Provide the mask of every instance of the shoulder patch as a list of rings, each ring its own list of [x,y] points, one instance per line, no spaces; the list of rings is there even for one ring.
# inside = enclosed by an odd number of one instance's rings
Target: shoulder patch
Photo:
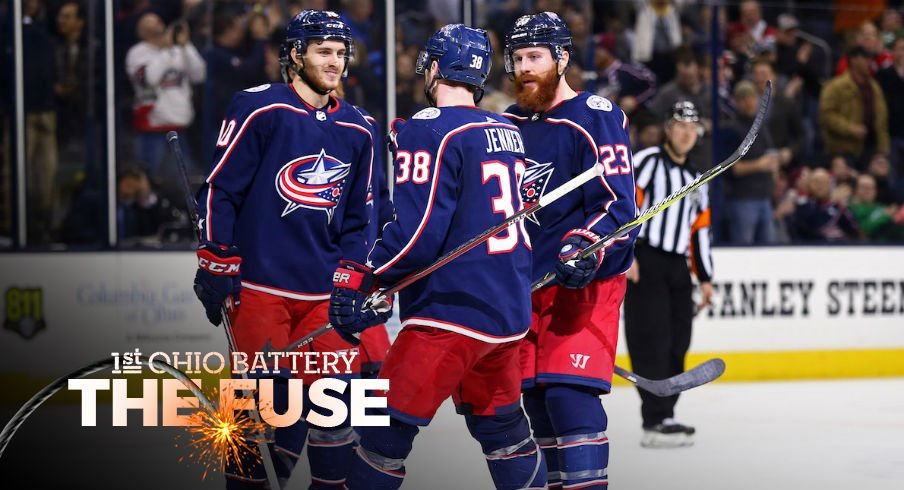
[[[271,84],[264,84],[258,86],[245,89],[244,92],[255,93],[264,91],[270,88]]]
[[[422,110],[415,114],[411,119],[434,119],[438,117],[441,113],[440,109],[434,107],[430,107]]]
[[[589,107],[596,110],[611,111],[613,107],[611,101],[603,97],[595,95],[588,98],[586,102]]]

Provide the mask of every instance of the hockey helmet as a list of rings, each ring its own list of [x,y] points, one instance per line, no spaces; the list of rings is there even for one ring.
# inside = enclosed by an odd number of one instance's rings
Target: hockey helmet
[[[506,72],[510,74],[514,74],[514,63],[512,57],[515,50],[526,47],[535,46],[545,46],[549,48],[554,59],[558,62],[566,51],[571,53],[573,47],[572,34],[565,22],[556,14],[552,12],[543,12],[537,14],[520,16],[516,21],[514,26],[506,35],[504,56]]]
[[[673,121],[695,123],[697,126],[698,136],[702,137],[704,132],[703,126],[701,122],[699,112],[694,103],[686,100],[682,100],[674,103],[669,114],[667,121],[667,123]]]
[[[470,85],[479,90],[483,88],[490,72],[492,49],[487,32],[482,29],[469,27],[462,24],[450,24],[441,28],[428,39],[424,50],[420,51],[415,70],[416,74],[423,75],[428,71],[432,61],[436,60],[438,64],[437,79],[453,81]]]
[[[293,47],[299,55],[305,53],[310,40],[335,40],[343,42],[346,48],[343,77],[347,74],[348,63],[350,59],[354,57],[354,45],[349,28],[335,11],[303,10],[290,21],[286,28],[286,39],[280,51],[280,62],[290,64],[289,56]]]

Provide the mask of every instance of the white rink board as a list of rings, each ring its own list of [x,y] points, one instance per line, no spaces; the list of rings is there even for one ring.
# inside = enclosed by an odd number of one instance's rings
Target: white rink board
[[[828,247],[717,248],[714,252],[716,298],[714,307],[699,314],[695,321],[691,352],[818,350],[888,348],[904,347],[904,247]]]
[[[128,252],[9,254],[0,255],[1,285],[4,320],[10,316],[9,288],[38,288],[46,328],[28,339],[9,329],[0,330],[0,372],[27,372],[34,375],[56,376],[109,356],[114,352],[130,351],[137,347],[146,355],[155,352],[226,351],[226,338],[222,329],[209,324],[192,289],[192,285],[196,264],[193,252]]]
[[[186,252],[129,252],[0,254],[0,287],[3,319],[8,320],[11,307],[7,300],[11,288],[38,288],[46,328],[27,340],[11,329],[0,329],[0,372],[27,372],[37,375],[55,375],[118,352],[139,348],[144,352],[226,351],[225,332],[209,324],[191,288],[195,267],[194,254]],[[886,348],[904,347],[904,247],[807,247],[797,248],[716,249],[714,255],[718,293],[714,313],[702,312],[696,321],[691,352],[763,351]],[[742,286],[756,292],[754,303],[742,302]],[[28,322],[19,322],[15,328],[28,328]],[[389,329],[393,331],[398,320],[395,316]]]

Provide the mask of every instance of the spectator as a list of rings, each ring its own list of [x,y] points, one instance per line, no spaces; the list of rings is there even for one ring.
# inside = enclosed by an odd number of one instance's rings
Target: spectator
[[[203,129],[205,154],[203,160],[206,165],[211,161],[224,111],[235,93],[247,88],[257,86],[266,82],[265,61],[265,50],[269,32],[265,16],[256,16],[257,21],[250,24],[250,42],[246,42],[246,30],[244,26],[244,16],[231,9],[221,9],[213,20],[213,45],[203,54],[207,69],[207,75],[211,77],[212,82],[204,93],[204,114],[206,118]]]
[[[792,225],[792,236],[799,241],[831,241],[854,240],[859,237],[859,230],[853,216],[846,207],[844,202],[833,195],[833,183],[829,172],[824,169],[814,169],[810,174],[808,181],[808,194],[807,198],[798,203],[791,219]]]
[[[643,149],[655,146],[660,145],[663,140],[663,127],[661,122],[661,118],[655,116],[647,110],[640,110],[631,122],[632,144],[635,153]]]
[[[877,202],[877,185],[875,179],[870,174],[865,174],[858,177],[854,194],[850,206],[850,210],[864,236],[872,241],[879,241],[900,240],[904,239],[904,213],[898,212],[904,208],[897,206],[887,206]]]
[[[363,42],[368,51],[380,51],[379,47],[374,43],[378,42],[372,37],[373,29],[373,23],[372,19],[373,9],[373,0],[342,0],[343,10],[339,13],[342,20],[348,25],[353,39]]]
[[[191,42],[189,28],[185,22],[177,22],[167,28],[160,17],[153,13],[145,13],[138,22],[137,31],[140,42],[129,49],[126,58],[126,69],[135,90],[135,103],[133,109],[133,125],[138,134],[137,147],[137,157],[147,171],[150,178],[159,182],[161,167],[166,148],[165,132],[172,130],[184,130],[193,122],[192,85],[205,81],[205,62]]]
[[[782,167],[789,167],[794,162],[799,162],[805,151],[805,136],[803,118],[800,112],[799,106],[790,100],[781,92],[775,92],[773,98],[766,124],[773,139],[773,143],[778,151],[779,162]],[[776,74],[772,64],[765,60],[756,60],[752,67],[752,79],[760,96],[764,93],[767,82],[776,80]]]
[[[28,0],[23,3],[22,38],[24,49],[23,75],[24,81],[26,194],[28,215],[27,224],[27,241],[31,244],[45,244],[52,240],[53,231],[56,227],[53,219],[54,209],[59,198],[55,183],[58,168],[57,117],[54,106],[54,85],[57,78],[54,46],[44,20],[44,6],[42,0]]]
[[[792,90],[786,90],[786,96],[793,98],[796,94],[795,88],[803,87],[805,93],[817,98],[821,87],[820,79],[824,70],[821,65],[817,64],[818,59],[814,55],[814,48],[812,44],[798,37],[799,25],[798,20],[790,14],[782,14],[778,16],[777,28],[775,34],[776,53],[775,68],[778,74],[787,78]]]
[[[879,71],[875,78],[881,87],[888,106],[888,128],[890,139],[890,157],[900,173],[904,149],[904,37],[897,37],[892,44],[893,64]]]
[[[623,62],[614,55],[616,40],[615,36],[610,34],[599,34],[594,37],[595,49],[594,54],[595,78],[592,89],[599,95],[608,98],[617,103],[626,114],[630,115],[640,106],[646,103],[656,92],[656,79],[654,74],[644,66],[634,62]]]
[[[712,114],[711,92],[708,85],[704,83],[701,73],[701,64],[690,48],[685,46],[679,49],[675,54],[676,62],[676,78],[661,86],[658,93],[649,101],[648,108],[661,121],[676,102],[684,100],[692,102],[698,109],[701,115],[701,122],[704,128],[704,136],[698,140],[697,146],[692,151],[689,157],[699,165],[707,167],[712,166],[713,162],[712,153]]]
[[[56,19],[58,37],[55,49],[58,78],[53,86],[57,111],[57,137],[63,161],[85,162],[86,145],[92,144],[86,137],[85,125],[88,115],[88,103],[93,101],[95,87],[87,85],[93,80],[88,72],[90,66],[88,49],[92,49],[85,34],[86,19],[83,5],[76,1],[67,1],[59,7]],[[102,59],[95,58],[99,66]]]
[[[848,71],[833,78],[823,87],[820,98],[820,122],[826,154],[848,154],[862,164],[863,159],[877,151],[887,153],[890,148],[888,128],[888,116],[886,102],[880,86],[872,77],[869,55],[862,47],[856,46],[849,51],[848,56],[850,65]]]
[[[887,49],[892,49],[894,41],[900,36],[904,35],[904,25],[902,25],[902,17],[900,11],[892,8],[888,8],[883,13],[880,19],[880,37],[883,46]]]
[[[869,66],[872,73],[877,73],[880,69],[885,68],[891,65],[893,61],[892,55],[884,46],[878,30],[875,24],[870,20],[863,22],[855,34],[854,43],[854,47],[861,47],[867,52],[870,58]],[[841,74],[848,70],[850,60],[849,56],[840,58],[836,66],[836,74]]]
[[[644,64],[650,68],[660,83],[669,82],[675,74],[675,51],[682,43],[681,29],[678,10],[682,7],[686,0],[634,0],[637,13],[636,18],[632,51],[632,60]],[[666,114],[664,109],[660,114]],[[672,104],[666,106],[670,108]]]
[[[904,200],[894,178],[889,160],[883,153],[878,153],[873,155],[869,162],[866,172],[873,176],[876,182],[878,195],[877,200],[884,205],[901,204]]]
[[[139,169],[126,169],[120,173],[117,184],[117,214],[119,237],[122,244],[134,244],[155,245],[160,243],[164,237],[164,231],[168,228],[174,231],[180,224],[182,228],[190,228],[184,215],[179,211],[166,199],[161,197],[153,190],[146,173]]]
[[[726,195],[726,203],[730,234],[730,242],[737,245],[770,244],[774,242],[772,196],[774,185],[774,176],[779,168],[779,159],[767,127],[763,127],[745,157],[733,166],[727,180],[729,186]],[[729,147],[735,147],[743,138],[752,124],[758,108],[758,96],[756,87],[750,81],[742,81],[736,85],[733,94],[734,102],[738,112],[738,119],[727,125],[727,136],[730,141]]]
[[[728,30],[738,33],[747,33],[747,38],[751,44],[747,49],[753,53],[759,53],[773,49],[775,42],[775,28],[767,24],[763,18],[760,3],[756,0],[744,0],[739,4],[740,20],[728,27]]]
[[[843,155],[835,155],[830,158],[828,170],[834,182],[839,183],[843,183],[849,186],[853,189],[858,173],[853,167],[852,163],[848,158]]]

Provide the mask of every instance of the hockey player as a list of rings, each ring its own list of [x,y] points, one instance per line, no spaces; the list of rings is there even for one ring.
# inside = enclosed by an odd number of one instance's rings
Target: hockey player
[[[693,270],[700,283],[701,308],[708,305],[713,293],[711,282],[713,267],[710,246],[710,225],[711,217],[706,184],[697,190],[681,204],[668,208],[643,225],[636,246],[636,260],[627,275],[628,285],[625,303],[625,337],[633,369],[638,375],[661,380],[684,372],[685,357],[690,345],[694,313],[693,288],[687,257],[692,256]],[[638,206],[645,210],[663,199],[671,192],[698,177],[699,172],[690,152],[703,132],[700,114],[692,101],[680,101],[675,103],[665,124],[663,144],[640,151],[636,156]],[[644,435],[640,444],[645,447],[679,447],[693,444],[694,428],[674,421],[674,409],[679,396],[659,397],[638,388],[641,402]]]
[[[405,476],[405,462],[420,426],[428,425],[441,403],[451,395],[472,436],[480,443],[496,487],[502,489],[544,488],[546,475],[542,455],[530,435],[528,423],[519,403],[518,341],[526,334],[530,321],[529,293],[530,245],[522,227],[515,225],[398,293],[403,328],[389,352],[379,377],[390,380],[387,400],[391,426],[358,428],[362,436],[355,461],[346,483],[348,489],[397,489]],[[518,129],[501,116],[476,108],[491,64],[491,48],[486,31],[450,24],[433,34],[419,58],[415,72],[425,77],[425,96],[432,106],[417,113],[405,125],[395,124],[395,190],[396,220],[388,223],[365,265],[346,262],[335,272],[329,319],[338,331],[349,337],[382,320],[373,310],[361,307],[379,279],[380,284],[393,284],[522,208],[517,189],[523,165],[523,142]]]
[[[521,345],[521,365],[523,372],[524,404],[536,438],[547,458],[550,488],[606,488],[608,459],[607,416],[598,396],[610,392],[618,332],[619,310],[627,287],[624,274],[632,262],[635,231],[585,259],[577,260],[582,249],[636,217],[631,149],[625,114],[606,98],[571,90],[564,77],[572,55],[572,36],[566,24],[554,13],[547,12],[520,17],[507,35],[504,58],[507,72],[514,75],[517,104],[504,113],[521,129],[526,145],[527,169],[520,188],[524,203],[535,202],[547,187],[551,189],[599,162],[604,166],[604,178],[589,183],[534,215],[527,227],[533,246],[533,279],[555,269],[557,283],[537,291],[532,297],[533,319],[531,330]]]
[[[358,106],[353,106],[368,122],[375,146],[371,177],[371,185],[368,191],[367,203],[368,215],[368,226],[365,234],[366,246],[369,251],[382,232],[383,225],[394,218],[394,209],[389,194],[386,178],[382,148],[379,142],[384,141],[380,136],[377,121],[365,110]],[[376,378],[390,346],[390,341],[385,325],[379,325],[362,332],[360,341],[361,375],[366,378]],[[289,58],[287,46],[283,44],[279,53],[280,72],[284,81],[289,84],[295,77],[295,72]],[[338,97],[343,97],[343,85],[339,84],[335,90]]]
[[[277,349],[327,323],[331,275],[341,259],[361,261],[366,257],[367,202],[374,151],[370,125],[355,108],[332,95],[344,73],[353,49],[349,29],[334,12],[304,10],[287,25],[286,50],[294,75],[289,84],[265,85],[238,92],[227,109],[216,147],[214,166],[199,194],[202,241],[198,251],[199,265],[194,286],[212,324],[221,323],[220,308],[225,300],[231,303],[233,346],[251,356],[269,341]],[[279,479],[287,480],[308,435],[313,488],[341,488],[355,436],[351,427],[318,428],[301,421],[292,426],[276,429],[272,451]],[[262,465],[250,459],[244,462],[245,475],[227,467],[227,488],[261,488],[265,483]],[[274,389],[274,409],[282,414],[287,406],[290,362],[280,365]],[[314,341],[313,350],[352,353],[355,348],[333,332]],[[303,375],[307,386],[317,375]],[[356,356],[353,371],[360,367]]]

